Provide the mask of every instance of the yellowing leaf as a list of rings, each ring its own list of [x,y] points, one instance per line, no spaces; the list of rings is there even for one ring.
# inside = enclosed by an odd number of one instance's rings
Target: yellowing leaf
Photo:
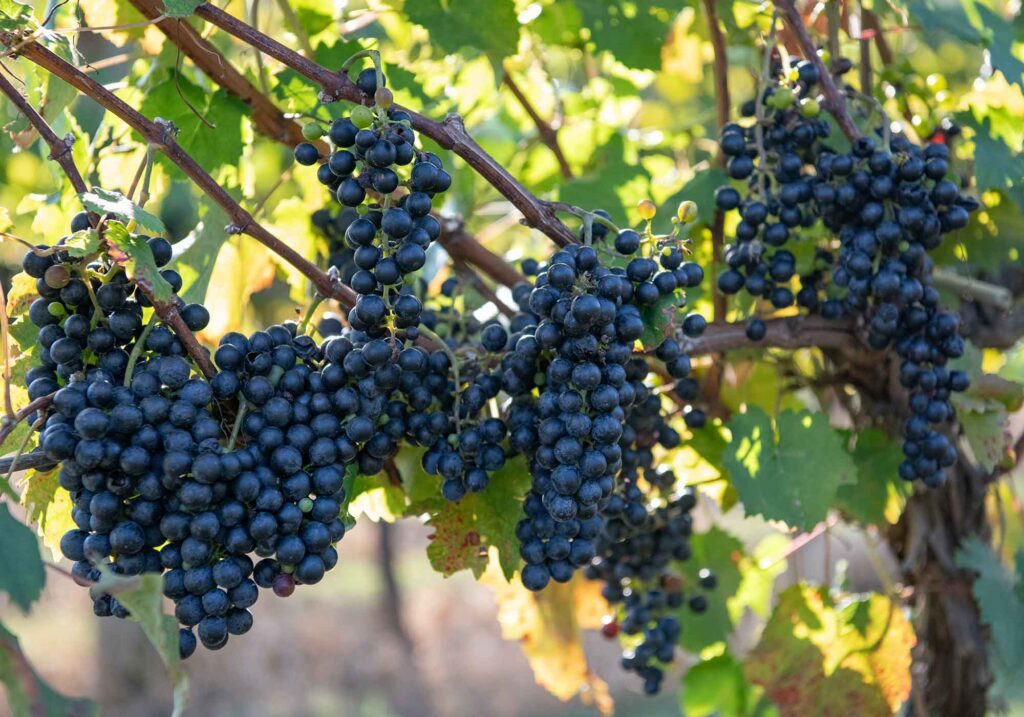
[[[491,561],[481,580],[493,590],[498,606],[498,618],[504,639],[520,641],[538,683],[563,702],[577,695],[607,715],[612,714],[613,706],[606,684],[589,669],[583,649],[578,611],[578,600],[590,600],[588,582],[581,576],[566,584],[553,583],[537,594],[526,590],[518,579],[506,582],[492,550]]]
[[[22,502],[27,508],[29,519],[35,523],[45,545],[58,561],[62,555],[59,547],[61,537],[68,531],[76,527],[71,517],[72,503],[69,493],[59,487],[58,480],[59,466],[47,471],[29,471],[26,480],[26,488],[22,496]]]
[[[746,659],[746,673],[750,681],[763,687],[778,708],[782,717],[833,714],[837,705],[842,705],[842,713],[867,716],[891,714],[907,699],[911,686],[911,650],[917,642],[913,629],[898,605],[885,596],[877,595],[836,604],[826,591],[798,583],[783,592],[758,644]]]

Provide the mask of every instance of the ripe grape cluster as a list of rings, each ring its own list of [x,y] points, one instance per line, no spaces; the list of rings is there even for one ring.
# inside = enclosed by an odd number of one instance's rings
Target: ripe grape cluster
[[[978,201],[962,194],[950,175],[948,146],[937,142],[919,148],[904,137],[856,138],[847,153],[834,150],[828,142],[828,124],[817,118],[818,108],[813,95],[818,76],[813,64],[798,63],[795,80],[768,87],[762,96],[764,122],[747,128],[733,123],[723,129],[720,144],[733,179],[749,179],[749,193],[744,197],[732,186],[721,187],[715,196],[718,209],[739,211],[741,218],[735,229],[736,242],[726,249],[729,269],[719,277],[719,288],[730,295],[742,290],[767,299],[778,309],[795,304],[828,318],[859,317],[866,326],[868,343],[876,350],[893,349],[901,360],[900,381],[909,392],[910,417],[904,426],[904,461],[899,470],[900,477],[936,487],[945,481],[945,469],[956,461],[956,450],[941,429],[956,417],[949,395],[968,388],[967,374],[947,367],[948,361],[963,355],[958,316],[942,309],[932,279],[933,263],[927,253],[941,245],[944,235],[965,227]],[[789,287],[797,272],[794,254],[783,248],[792,237],[822,227],[825,238],[815,253],[813,266],[800,276],[797,294]],[[755,316],[746,330],[750,340],[760,340],[765,335],[765,323]]]
[[[623,654],[622,667],[644,679],[644,691],[651,695],[659,691],[664,672],[656,663],[664,665],[672,662],[681,627],[677,613],[686,603],[694,613],[703,613],[707,607],[706,596],[697,592],[686,601],[681,577],[669,569],[670,563],[686,561],[692,555],[689,540],[692,533],[692,510],[696,504],[695,494],[688,488],[677,495],[663,490],[657,504],[649,510],[645,506],[644,519],[638,522],[629,520],[624,516],[610,519],[598,542],[599,557],[586,569],[587,577],[604,582],[602,594],[609,603],[618,607],[618,614],[607,620],[603,628],[604,636],[611,638],[621,633],[643,636],[638,644]],[[709,590],[715,586],[715,578],[708,570],[700,570],[699,587]]]
[[[533,287],[518,292],[519,299],[536,323],[526,328],[503,361],[502,387],[514,400],[508,419],[512,447],[528,455],[533,485],[523,505],[526,516],[517,527],[523,560],[522,582],[529,590],[542,590],[550,581],[565,582],[597,556],[597,543],[608,517],[622,514],[640,524],[648,511],[636,501],[623,477],[623,425],[632,406],[645,404],[652,394],[645,381],[650,370],[645,360],[633,357],[633,346],[646,330],[642,310],[672,296],[679,306],[686,302],[676,290],[695,287],[704,276],[697,265],[684,261],[680,250],[666,249],[656,260],[640,251],[644,239],[634,230],[624,229],[609,243],[606,230],[595,233],[593,245],[574,245],[555,254],[546,266],[539,267]],[[675,350],[667,362],[667,370],[674,379],[687,379],[691,369],[689,359],[672,339]],[[623,258],[623,266],[605,266],[601,252]]]
[[[369,68],[360,74],[356,83],[375,104],[355,107],[350,116],[333,121],[327,132],[333,150],[324,158],[314,143],[300,143],[295,149],[296,161],[306,166],[318,165],[317,179],[330,189],[340,204],[357,212],[342,212],[338,221],[321,220],[324,226],[337,233],[343,224],[346,249],[351,251],[352,272],[347,281],[359,297],[348,316],[351,327],[377,339],[398,328],[415,338],[423,302],[405,284],[405,278],[425,265],[427,247],[440,236],[441,225],[431,213],[434,196],[447,190],[452,181],[436,154],[417,150],[409,114],[393,109],[383,74],[378,88],[376,71]],[[306,133],[316,139],[323,130],[313,123]],[[348,265],[348,255],[338,250],[338,262]]]

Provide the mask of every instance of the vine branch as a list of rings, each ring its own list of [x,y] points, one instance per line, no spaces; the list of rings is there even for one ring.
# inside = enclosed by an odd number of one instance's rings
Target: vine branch
[[[290,119],[262,92],[229,62],[215,46],[199,34],[190,24],[175,20],[164,19],[156,25],[172,43],[202,71],[228,93],[240,99],[251,107],[253,124],[257,132],[290,148],[305,141],[300,124]],[[452,237],[446,230],[441,233],[440,242],[452,257],[460,258],[474,265],[497,282],[510,286],[524,278],[499,256],[488,250],[473,237],[461,230]],[[130,0],[131,4],[145,16],[155,18],[162,14],[161,0]],[[324,155],[329,151],[328,146],[320,139],[314,143]]]
[[[558,139],[558,131],[546,120],[539,114],[506,68],[502,81],[519,103],[535,125],[541,142],[550,149],[557,161],[563,178],[569,179],[574,176],[571,168],[563,152]]]
[[[860,137],[860,133],[849,113],[844,95],[837,87],[831,74],[818,54],[816,46],[793,0],[774,0],[774,4],[782,16],[785,22],[797,40],[805,59],[811,61],[817,69],[820,77],[819,81],[824,99],[823,107],[832,114],[843,133],[851,141]]]
[[[477,144],[467,131],[460,116],[452,113],[439,122],[396,104],[394,109],[408,113],[413,128],[459,156],[523,214],[525,224],[544,233],[560,246],[566,246],[575,242],[575,238],[567,226],[559,220],[549,205],[532,194],[500,164]],[[324,101],[344,100],[366,105],[371,99],[363,96],[352,80],[346,75],[332,71],[301,55],[208,2],[196,8],[196,15],[256,49],[276,59],[321,87]]]
[[[74,139],[70,135],[63,139],[59,138],[43,117],[39,113],[4,76],[0,73],[0,91],[8,97],[26,117],[50,149],[49,158],[60,165],[78,195],[89,191],[74,161],[71,150]],[[175,301],[157,301],[148,282],[138,281],[139,287],[154,307],[154,312],[166,323],[170,326],[188,353],[196,362],[202,372],[208,377],[213,376],[216,371],[205,348],[200,344],[181,316]],[[101,222],[98,216],[90,212],[90,222],[99,230]]]

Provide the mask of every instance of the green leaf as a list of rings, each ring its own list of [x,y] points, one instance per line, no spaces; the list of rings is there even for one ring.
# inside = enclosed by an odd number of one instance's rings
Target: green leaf
[[[630,67],[638,69],[658,70],[661,66],[661,51],[678,8],[670,9],[670,4],[649,0],[574,0],[583,17],[583,26],[588,28],[592,40],[598,49],[610,52],[617,60]]]
[[[139,111],[149,117],[158,117],[172,122],[178,130],[177,142],[209,173],[214,174],[219,168],[237,164],[244,149],[241,131],[242,116],[249,114],[246,104],[222,90],[211,92],[199,87],[180,74],[175,81],[175,72],[171,69],[157,74],[147,90]],[[171,172],[173,177],[182,177],[181,171],[162,155],[157,160]],[[183,94],[195,110],[194,112],[182,98]],[[198,116],[197,112],[210,123],[212,128]]]
[[[447,54],[454,54],[464,47],[484,51],[497,65],[505,58],[516,54],[519,36],[519,27],[514,2],[510,0],[493,0],[483,3],[472,0],[416,0],[406,4],[405,11],[410,21],[424,27],[430,32],[431,44]]]
[[[990,626],[989,633],[993,648],[989,656],[989,663],[996,675],[996,682],[990,689],[990,699],[995,698],[994,709],[1000,703],[1024,703],[1024,603],[1021,593],[1024,588],[1024,554],[1017,553],[1016,575],[1007,570],[993,551],[978,538],[968,538],[957,553],[957,565],[979,573],[973,584],[973,591],[981,611],[982,620]]]
[[[108,254],[114,261],[127,267],[129,277],[143,286],[148,287],[157,302],[168,302],[174,295],[172,287],[162,276],[145,237],[129,233],[123,225],[117,222],[108,222],[105,236],[109,246]]]
[[[856,480],[853,484],[840,485],[837,491],[837,501],[844,511],[864,525],[882,525],[885,521],[894,522],[898,517],[898,509],[895,514],[887,509],[901,507],[904,499],[912,490],[911,484],[899,478],[897,470],[904,457],[900,447],[878,428],[869,428],[857,434],[855,447],[852,453],[853,460],[856,465]]]
[[[5,30],[10,30],[27,29],[26,26],[32,18],[32,7],[23,3],[18,0],[0,0],[0,29]]]
[[[226,214],[218,207],[210,205],[199,224],[176,248],[179,252],[174,259],[174,267],[182,276],[184,290],[181,294],[182,299],[191,303],[203,303],[211,281],[218,256],[228,237],[225,227],[229,222]]]
[[[99,233],[94,229],[78,231],[70,236],[65,243],[66,251],[71,257],[81,258],[98,251],[100,243]]]
[[[840,699],[841,714],[888,715],[896,711],[909,695],[911,684],[911,649],[916,641],[913,629],[899,606],[885,596],[877,595],[836,603],[826,590],[797,583],[783,592],[758,644],[746,658],[746,674],[750,681],[762,687],[778,706],[782,717],[831,714]]]
[[[16,636],[0,622],[0,682],[4,685],[10,710],[14,717],[90,717],[99,715],[98,706],[87,700],[67,697],[53,689],[34,669],[23,652]]]
[[[1010,147],[994,133],[992,117],[980,114],[981,110],[976,108],[968,112],[962,112],[955,115],[957,121],[973,130],[975,180],[980,190],[1000,190],[1006,192],[1019,208],[1024,209],[1024,155]]]
[[[940,2],[936,0],[907,0],[906,5],[911,19],[927,31],[920,33],[921,39],[937,50],[950,35],[969,44],[978,45],[982,44],[982,37],[971,22],[960,0],[953,0],[949,2]]]
[[[626,214],[626,210],[616,189],[639,177],[647,177],[640,165],[627,162],[624,157],[625,145],[623,137],[619,134],[614,134],[596,154],[593,161],[584,175],[567,181],[559,187],[559,200],[588,210],[605,209],[618,224]]]
[[[759,690],[748,681],[744,673],[742,664],[737,663],[730,654],[726,653],[698,663],[689,669],[684,676],[680,693],[680,705],[684,714],[688,717],[745,717],[754,713],[754,708],[758,700],[757,694]]]
[[[582,46],[580,32],[583,26],[583,19],[579,9],[574,2],[554,2],[543,6],[539,14],[528,26],[545,44],[577,48]]]
[[[1002,460],[1009,446],[1009,436],[1006,430],[1007,420],[1007,412],[1005,406],[993,400],[967,403],[963,397],[955,396],[953,400],[958,410],[958,419],[964,434],[980,466],[987,471],[992,471]]]
[[[778,418],[776,430],[767,414],[756,406],[748,406],[747,412],[733,416],[729,426],[733,437],[723,460],[748,514],[760,514],[769,519],[781,520],[793,527],[807,531],[826,518],[828,511],[834,504],[838,487],[856,480],[856,468],[843,443],[841,435],[829,425],[827,417],[820,413],[783,411]]]
[[[111,191],[100,188],[96,188],[91,192],[82,193],[79,196],[85,208],[99,214],[107,214],[120,220],[125,224],[134,221],[139,229],[153,234],[162,235],[166,231],[161,221],[131,201],[118,191]]]
[[[438,478],[426,474],[417,464],[413,466],[408,458],[398,462],[410,501],[409,514],[428,513],[428,524],[433,530],[427,550],[428,557],[433,567],[447,577],[463,569],[470,569],[478,579],[487,567],[489,548],[497,549],[501,570],[509,581],[520,563],[515,527],[522,514],[522,499],[531,484],[525,457],[517,456],[491,475],[487,489],[479,493],[471,493],[455,504],[441,497]]]
[[[168,17],[177,18],[187,17],[191,16],[199,5],[203,4],[204,0],[164,0],[164,15]]]
[[[652,305],[643,307],[640,312],[644,323],[644,331],[640,338],[640,341],[646,351],[652,351],[658,347],[677,325],[677,320],[680,314],[680,309],[685,302],[685,295],[683,291],[678,289],[669,294],[660,296],[658,300]]]
[[[40,596],[45,582],[45,573],[36,538],[31,529],[15,519],[11,514],[6,503],[0,505],[0,564],[3,568],[0,572],[0,592],[6,593],[10,598],[23,612],[27,613],[30,607]]]
[[[188,677],[182,668],[179,649],[179,627],[175,617],[163,613],[163,582],[161,574],[150,573],[127,578],[113,574],[108,568],[100,566],[101,578],[90,590],[91,594],[98,595],[110,593],[130,612],[130,619],[137,623],[164,663],[165,668],[174,688],[174,711],[172,717],[180,717],[185,707],[188,693]]]
[[[1002,16],[983,4],[976,2],[975,7],[983,26],[990,36],[987,44],[991,59],[991,63],[994,68],[1002,72],[1008,82],[1016,85],[1024,91],[1024,64],[1014,52],[1014,44],[1020,41],[1020,31],[1015,32],[1013,25]]]
[[[717,584],[713,591],[707,593],[708,609],[704,614],[693,616],[686,607],[681,610],[681,616],[685,615],[685,627],[680,636],[679,643],[686,651],[698,653],[706,647],[726,639],[732,631],[733,623],[728,610],[727,601],[740,588],[741,578],[738,561],[744,550],[743,542],[719,527],[711,527],[706,533],[693,535],[690,541],[692,555],[687,561],[677,566],[685,580],[685,588],[688,595],[700,592],[698,572],[706,567],[716,576]]]

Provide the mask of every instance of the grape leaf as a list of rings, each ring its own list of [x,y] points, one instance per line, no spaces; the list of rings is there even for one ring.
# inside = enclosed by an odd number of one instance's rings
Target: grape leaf
[[[463,48],[479,49],[489,56],[496,65],[503,59],[516,54],[519,36],[519,26],[514,3],[510,0],[492,0],[482,3],[471,0],[418,0],[406,5],[405,10],[410,21],[426,28],[430,33],[431,43],[447,54],[453,54]]]
[[[172,69],[162,73],[155,73],[155,78],[148,88],[139,111],[149,117],[158,117],[172,122],[178,130],[177,141],[208,173],[213,174],[221,167],[236,164],[244,149],[241,131],[242,117],[249,111],[245,104],[225,91],[208,92],[179,74],[176,82]],[[167,158],[160,155],[157,160],[176,178],[183,176],[180,170]],[[183,95],[213,127],[202,120],[182,99]]]
[[[574,0],[582,15],[583,26],[589,29],[592,40],[598,49],[610,52],[617,60],[630,67],[637,69],[658,70],[661,66],[661,51],[676,11],[663,2],[647,0]]]
[[[584,175],[567,181],[559,187],[559,200],[589,210],[603,208],[615,219],[626,216],[626,211],[621,198],[616,189],[640,177],[646,177],[646,173],[638,164],[627,162],[624,157],[625,147],[622,135],[614,134],[603,147],[598,150],[591,164]]]
[[[964,397],[955,396],[953,400],[958,410],[958,419],[964,434],[980,466],[990,472],[1000,463],[1010,446],[1011,438],[1007,431],[1007,412],[1005,407],[996,401],[982,401],[978,404],[966,405]]]
[[[17,637],[0,622],[0,681],[5,687],[10,710],[17,717],[90,717],[99,715],[98,707],[86,699],[68,698],[55,690],[38,675],[22,651]]]
[[[677,289],[671,293],[660,296],[654,304],[642,308],[640,312],[644,323],[644,331],[640,338],[641,343],[646,351],[655,350],[677,326],[680,316],[680,309],[685,302],[685,297],[683,291]]]
[[[856,468],[843,443],[841,435],[830,426],[826,416],[819,413],[784,411],[779,415],[775,429],[767,413],[756,406],[748,406],[747,412],[733,416],[729,426],[733,438],[722,460],[748,514],[760,514],[769,519],[783,520],[792,527],[807,531],[823,520],[834,503],[838,487],[856,480]]]
[[[958,113],[955,117],[962,125],[973,130],[975,180],[980,190],[1002,190],[1017,204],[1018,208],[1024,210],[1024,155],[1008,146],[1004,140],[995,134],[992,120],[989,116],[978,114],[982,111],[976,108],[971,111]]]
[[[27,29],[26,26],[32,18],[32,7],[23,3],[18,0],[0,0],[0,29],[11,31],[21,29]]]
[[[960,0],[952,2],[939,2],[935,0],[907,0],[906,7],[910,15],[921,27],[928,28],[928,32],[922,33],[920,38],[937,50],[950,34],[963,42],[975,45],[982,44],[982,37],[971,22]]]
[[[165,233],[165,228],[160,220],[137,205],[117,191],[112,191],[94,187],[93,191],[80,194],[79,196],[85,208],[98,214],[107,214],[120,220],[125,224],[134,221],[138,229],[154,234],[161,235]]]
[[[698,572],[707,567],[717,578],[717,586],[706,593],[708,608],[704,614],[693,615],[686,606],[680,610],[680,616],[685,627],[680,636],[679,643],[686,651],[698,653],[706,647],[727,638],[733,629],[733,623],[728,610],[727,601],[740,588],[741,578],[738,562],[744,550],[742,542],[724,530],[714,526],[702,534],[694,534],[690,541],[692,552],[691,558],[677,566],[685,581],[685,591],[688,596],[704,593],[698,586]]]
[[[407,515],[427,513],[429,517],[427,524],[434,530],[427,549],[428,557],[433,567],[447,577],[463,569],[470,569],[478,579],[487,567],[489,547],[497,550],[500,567],[506,579],[510,580],[520,563],[515,527],[522,514],[521,501],[530,484],[530,475],[523,455],[508,460],[504,467],[492,474],[487,489],[479,493],[471,493],[455,504],[441,497],[438,478],[426,474],[418,464],[412,464],[412,452],[397,460],[410,501]]]
[[[912,489],[912,485],[899,478],[897,470],[903,459],[902,450],[878,428],[868,428],[858,434],[852,456],[857,470],[855,483],[840,485],[837,491],[837,503],[853,518],[865,525],[881,525],[884,521],[895,522],[899,516],[899,510]]]
[[[174,295],[172,287],[160,273],[151,249],[143,236],[129,233],[123,225],[117,222],[108,222],[105,237],[109,246],[108,254],[114,261],[127,267],[129,277],[150,290],[154,299],[159,302],[169,301]]]
[[[577,603],[588,588],[588,583],[580,574],[566,584],[553,583],[539,593],[529,592],[517,579],[508,583],[493,559],[480,581],[493,590],[498,608],[498,618],[504,639],[520,643],[533,671],[536,682],[564,702],[578,694],[585,699],[589,696],[601,713],[610,715],[613,707],[606,684],[589,669],[584,651]]]
[[[204,0],[164,0],[164,14],[166,17],[179,18],[191,16],[199,5],[203,4]]]
[[[87,229],[75,233],[68,237],[64,245],[65,249],[69,256],[81,258],[98,251],[100,243],[99,233],[94,229]]]
[[[25,613],[40,596],[45,582],[45,573],[36,538],[31,530],[12,516],[6,503],[0,505],[0,564],[3,568],[0,572],[0,592],[6,593],[14,603]]]
[[[25,488],[21,500],[27,511],[29,519],[35,523],[46,547],[50,550],[55,559],[61,560],[60,541],[65,532],[77,528],[71,516],[73,506],[69,493],[59,487],[58,479],[59,467],[55,467],[47,471],[32,470],[28,472]]]
[[[680,705],[686,717],[743,717],[754,714],[760,690],[750,683],[744,674],[743,665],[735,661],[730,654],[725,653],[697,663],[686,672],[680,692]]]
[[[164,663],[166,671],[174,687],[174,709],[172,717],[180,717],[187,701],[189,680],[186,672],[182,669],[179,648],[179,627],[175,618],[163,612],[163,581],[161,575],[152,572],[128,578],[113,574],[106,566],[100,566],[101,579],[89,589],[92,595],[112,594],[130,613],[130,619],[137,623]]]
[[[1003,74],[1007,81],[1024,90],[1024,64],[1013,51],[1014,44],[1019,41],[1019,31],[1015,32],[1013,25],[1001,16],[981,3],[974,5],[984,29],[988,35],[986,44],[990,54],[992,66]]]
[[[996,675],[996,681],[988,695],[998,703],[1024,703],[1024,599],[1021,594],[1024,589],[1024,553],[1017,553],[1016,575],[1007,570],[993,551],[978,538],[968,538],[957,553],[957,565],[979,573],[973,584],[973,591],[980,608],[983,621],[991,627],[990,636],[993,648],[989,654],[990,664]]]
[[[844,714],[887,715],[897,710],[910,693],[911,648],[917,643],[912,627],[899,606],[885,596],[877,595],[835,603],[826,589],[817,589],[798,583],[783,592],[758,644],[746,659],[746,674],[750,681],[762,687],[778,707],[782,717],[831,713],[840,694]]]
[[[543,6],[536,18],[529,23],[529,29],[535,33],[546,44],[577,48],[582,46],[580,32],[583,26],[583,19],[578,7],[573,2],[555,2]]]

